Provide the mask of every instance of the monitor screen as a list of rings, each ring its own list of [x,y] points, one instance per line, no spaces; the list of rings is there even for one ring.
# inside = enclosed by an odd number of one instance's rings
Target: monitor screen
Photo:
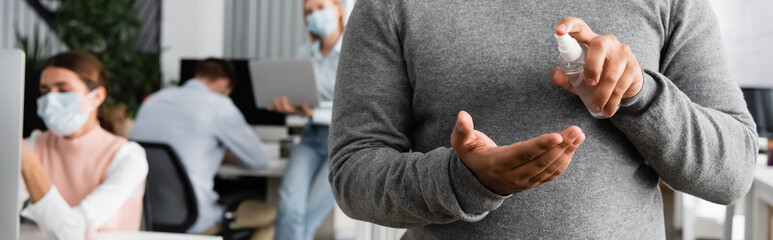
[[[36,130],[45,131],[47,128],[40,117],[37,114],[37,98],[41,97],[40,88],[40,78],[41,72],[37,71],[28,71],[25,76],[24,100],[23,119],[23,137],[29,137],[32,131]]]
[[[257,108],[255,104],[254,95],[252,90],[251,77],[249,70],[249,60],[230,60],[234,66],[236,73],[238,79],[230,96],[234,103],[242,113],[248,123],[252,125],[285,125],[285,115]],[[180,81],[180,85],[193,78],[196,69],[196,65],[200,59],[183,59],[181,63]]]
[[[25,55],[19,50],[0,50],[0,71],[4,75],[0,80],[4,86],[0,88],[0,111],[3,115],[3,119],[0,125],[0,145],[0,189],[3,189],[3,194],[0,194],[0,239],[18,239],[19,216],[18,193],[20,174],[20,164],[22,129],[22,94],[24,89]]]
[[[743,94],[750,112],[757,126],[757,130],[761,138],[762,137],[773,138],[773,128],[773,89],[757,88],[743,88]]]

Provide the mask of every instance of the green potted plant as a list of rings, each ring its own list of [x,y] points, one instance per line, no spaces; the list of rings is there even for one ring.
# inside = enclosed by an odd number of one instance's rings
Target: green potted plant
[[[157,90],[160,84],[160,52],[140,53],[135,48],[135,32],[142,26],[132,5],[132,1],[124,0],[69,0],[62,3],[55,13],[53,23],[54,28],[61,40],[72,49],[89,51],[102,60],[109,74],[110,86],[109,98],[106,102],[107,106],[112,106],[112,114],[117,122],[116,131],[128,133],[129,129],[124,125],[120,124],[122,119],[134,117],[142,100],[147,94]]]
[[[109,94],[105,104],[112,117],[116,133],[128,134],[131,122],[145,96],[159,89],[161,76],[160,69],[160,49],[153,52],[140,52],[135,49],[135,33],[142,25],[130,0],[62,0],[60,5],[54,12],[50,13],[51,19],[45,19],[52,28],[61,42],[68,46],[72,50],[83,50],[92,53],[102,61],[109,74]]]

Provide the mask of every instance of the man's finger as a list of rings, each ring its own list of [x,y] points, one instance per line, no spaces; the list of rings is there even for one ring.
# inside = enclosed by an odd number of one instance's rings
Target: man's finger
[[[568,166],[571,161],[571,157],[564,156],[564,153],[568,151],[564,148],[557,151],[557,156],[554,156],[555,159],[548,166],[544,167],[541,171],[533,173],[529,178],[528,182],[533,183],[537,183],[541,184],[552,180],[551,177],[555,175],[559,175],[565,171]],[[529,163],[537,162],[536,160]]]
[[[529,161],[534,159],[541,154],[563,141],[563,139],[561,135],[557,133],[550,133],[548,134],[544,134],[534,138],[524,141],[515,143],[504,147],[504,149],[508,154],[509,168],[515,168]]]
[[[577,143],[581,137],[584,142],[584,135],[581,129],[576,126],[572,126],[565,129],[560,133],[545,134],[541,136],[521,143],[528,143],[533,140],[535,140],[532,145],[525,148],[525,151],[521,150],[521,155],[527,159],[532,160],[540,157],[547,152],[555,148],[566,148],[574,150],[577,146],[573,143]],[[543,139],[548,141],[540,143],[541,138],[548,135],[550,137]]]
[[[636,77],[634,73],[630,71],[631,67],[627,67],[614,89],[604,107],[604,115],[607,117],[612,117],[616,112],[624,94],[630,87]],[[637,68],[633,70],[638,70]]]
[[[637,60],[634,58],[629,58],[629,63],[628,61],[626,72],[634,75],[633,76],[632,82],[627,91],[623,94],[623,98],[629,98],[634,96],[639,93],[643,86],[643,74],[642,70],[639,65]]]
[[[574,140],[570,142],[570,141],[565,142],[567,145],[567,151],[575,151],[578,147],[579,145],[583,143],[586,137],[582,130],[582,129],[577,126],[571,126],[561,132],[561,135],[565,138],[575,139]]]
[[[560,133],[564,137],[564,141],[559,144],[560,147],[556,147],[539,156],[540,160],[544,158],[549,159],[555,158],[556,160],[551,162],[551,164],[540,171],[532,175],[530,179],[531,182],[538,182],[541,184],[553,180],[564,171],[571,161],[573,154],[579,146],[585,139],[585,135],[578,126],[571,126]]]
[[[537,181],[541,184],[555,180],[559,176],[564,173],[566,169],[570,163],[572,159],[573,152],[568,155],[569,156],[564,156],[559,160],[555,162],[547,169],[543,173],[543,175],[538,176],[533,179],[533,181]]]
[[[465,111],[460,111],[457,116],[457,120],[451,136],[451,141],[452,145],[458,151],[465,148],[465,146],[469,144],[473,138],[474,128],[472,117]]]
[[[569,81],[567,76],[566,75],[560,67],[554,67],[550,72],[550,77],[553,83],[572,93],[573,94],[577,95],[576,91]]]
[[[614,53],[613,49],[617,40],[614,35],[603,35],[594,39],[589,45],[585,60],[584,73],[585,83],[591,86],[595,86],[600,80],[603,70]]]
[[[591,110],[598,113],[602,112],[609,101],[618,85],[621,76],[625,73],[627,62],[625,59],[625,55],[618,52],[611,52],[610,58],[609,58],[604,67],[594,95],[591,99]]]
[[[553,170],[549,168],[557,162],[561,158],[566,151],[568,147],[576,138],[572,139],[564,138],[562,142],[541,154],[535,159],[516,168],[514,172],[514,176],[529,179],[530,182],[540,182],[545,178],[553,174]],[[555,169],[555,166],[551,167]]]
[[[582,19],[574,17],[567,17],[562,19],[556,24],[555,31],[556,35],[563,35],[568,33],[579,42],[584,44],[589,45],[592,40],[598,36],[598,34],[594,33],[586,23]]]

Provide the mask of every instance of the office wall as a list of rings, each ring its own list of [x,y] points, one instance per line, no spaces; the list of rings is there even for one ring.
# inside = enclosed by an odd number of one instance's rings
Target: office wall
[[[179,80],[179,63],[182,58],[224,57],[228,58],[249,59],[287,58],[295,56],[298,46],[307,40],[302,19],[302,0],[164,0],[162,8],[162,23],[161,46],[166,50],[162,56],[163,78],[166,85]]]
[[[298,48],[301,44],[309,41],[303,16],[303,0],[226,0],[225,11],[225,57],[234,58],[268,59],[277,58],[290,58],[296,56]],[[345,10],[345,16],[348,17],[354,4],[355,0],[343,0],[342,3]]]
[[[773,20],[773,1],[767,0],[745,0],[741,1],[709,0],[717,16],[734,76],[736,80],[742,87],[761,88],[773,88],[773,28],[771,24]]]
[[[66,50],[66,47],[60,43],[48,26],[40,19],[31,7],[23,0],[0,0],[0,48],[18,48],[16,41],[16,28],[24,36],[32,36],[36,25],[38,25],[38,33],[41,39],[48,38],[50,43],[43,53],[43,56],[49,56],[56,52]],[[42,0],[41,3],[48,7],[53,8],[58,7],[58,1],[50,0]]]
[[[303,19],[302,0],[226,0],[225,39],[225,56],[231,58],[253,58],[257,59],[280,58],[287,58],[295,56],[299,45],[308,40]]]
[[[162,5],[161,36],[161,46],[164,51],[162,55],[162,71],[163,87],[175,81],[179,81],[180,61],[183,58],[223,57],[224,15],[225,0],[163,0]]]

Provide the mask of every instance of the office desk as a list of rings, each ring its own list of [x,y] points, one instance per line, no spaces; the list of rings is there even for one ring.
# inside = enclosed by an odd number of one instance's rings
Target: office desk
[[[745,239],[769,239],[770,229],[770,207],[773,206],[773,167],[763,166],[758,166],[754,174],[754,181],[752,187],[746,197],[745,218]],[[762,155],[758,161],[768,161]]]
[[[225,164],[220,166],[217,173],[218,177],[235,179],[241,177],[267,177],[266,196],[266,203],[272,205],[276,205],[278,198],[278,191],[281,180],[287,161],[286,159],[273,158],[270,159],[266,168],[258,170],[247,170],[235,165]]]
[[[136,232],[114,231],[109,232],[99,232],[97,235],[89,239],[98,240],[222,240],[221,236],[210,236],[186,234],[165,233],[157,232]],[[22,224],[20,227],[20,239],[25,240],[50,240],[50,238],[42,232],[40,230],[37,226],[30,224]]]
[[[278,192],[282,176],[287,163],[287,159],[281,159],[273,156],[269,161],[268,165],[266,168],[258,170],[251,170],[243,169],[235,165],[221,165],[218,170],[217,175],[221,178],[257,177],[263,177],[267,178],[266,195],[266,204],[273,206],[276,206],[278,202]],[[334,228],[333,211],[323,222],[314,238],[316,239],[334,239]]]
[[[285,159],[273,158],[269,160],[266,168],[258,170],[249,170],[241,168],[239,166],[228,164],[224,164],[219,167],[217,174],[219,177],[228,178],[235,178],[244,176],[255,177],[277,178],[281,178],[288,160]]]

